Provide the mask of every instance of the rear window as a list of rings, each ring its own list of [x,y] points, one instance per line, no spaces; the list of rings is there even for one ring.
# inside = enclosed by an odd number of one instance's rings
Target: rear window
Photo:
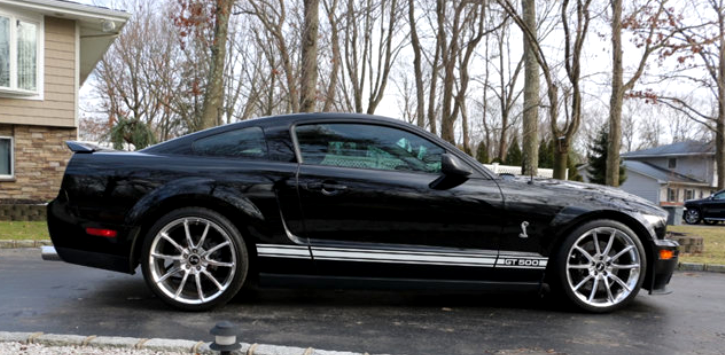
[[[245,158],[261,159],[267,157],[267,146],[263,130],[258,127],[250,127],[218,134],[200,139],[194,142],[193,146],[193,150],[196,155],[220,157]]]

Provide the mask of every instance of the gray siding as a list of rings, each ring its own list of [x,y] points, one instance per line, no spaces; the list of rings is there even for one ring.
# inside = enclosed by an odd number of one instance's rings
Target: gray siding
[[[668,165],[670,158],[677,158],[677,167],[673,171],[686,176],[712,184],[714,171],[714,156],[702,156],[691,156],[647,158],[636,158],[636,160],[652,164],[667,170],[670,170]]]
[[[627,192],[651,201],[656,204],[660,204],[660,195],[661,185],[654,179],[630,170],[627,170],[627,178],[624,183],[620,187],[621,189]]]

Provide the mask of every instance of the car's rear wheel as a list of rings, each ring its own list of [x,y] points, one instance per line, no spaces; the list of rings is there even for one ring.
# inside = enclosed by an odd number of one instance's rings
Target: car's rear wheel
[[[691,224],[697,224],[701,221],[701,216],[699,210],[692,208],[694,209],[688,209],[685,214],[685,219],[686,223]]]
[[[612,220],[597,220],[580,226],[566,238],[559,253],[555,264],[559,287],[570,303],[583,310],[599,313],[611,312],[625,306],[636,297],[646,274],[646,254],[640,241],[632,230],[623,224]]]
[[[223,216],[209,209],[192,207],[176,210],[164,216],[151,227],[145,239],[141,263],[145,280],[154,293],[165,302],[180,309],[195,311],[205,310],[225,304],[239,291],[245,281],[248,269],[248,253],[242,237],[237,229]]]

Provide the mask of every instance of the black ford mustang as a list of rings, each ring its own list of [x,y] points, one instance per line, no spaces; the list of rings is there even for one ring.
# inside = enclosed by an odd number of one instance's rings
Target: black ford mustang
[[[185,310],[203,310],[226,303],[247,283],[275,287],[310,286],[384,288],[515,289],[532,291],[549,288],[582,309],[594,312],[609,312],[630,303],[642,287],[659,294],[666,292],[678,255],[677,244],[665,239],[665,212],[649,202],[615,189],[564,181],[502,179],[459,150],[430,133],[397,120],[354,114],[301,114],[251,120],[206,130],[134,152],[107,151],[84,143],[68,142],[74,154],[67,168],[58,197],[47,207],[50,235],[60,257],[67,262],[133,274],[139,263],[149,287],[165,302]]]

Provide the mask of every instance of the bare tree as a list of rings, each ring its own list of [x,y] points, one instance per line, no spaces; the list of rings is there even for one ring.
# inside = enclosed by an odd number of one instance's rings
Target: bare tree
[[[701,107],[680,96],[662,95],[653,94],[649,92],[639,92],[634,95],[664,103],[669,107],[683,113],[693,120],[703,125],[713,132],[715,136],[715,156],[717,169],[717,186],[719,190],[725,188],[725,0],[706,0],[699,2],[693,0],[688,2],[689,8],[697,12],[696,23],[689,24],[684,21],[685,17],[673,14],[670,9],[666,9],[670,23],[675,26],[673,39],[678,42],[669,43],[663,57],[677,58],[678,68],[674,74],[664,75],[671,79],[682,80],[696,84],[706,92],[712,95],[716,109],[714,110],[707,106]],[[689,70],[693,67],[686,65],[690,61],[695,61],[699,64],[695,67],[705,71],[705,77]]]
[[[355,111],[373,114],[383,98],[393,65],[403,43],[400,41],[394,44],[396,40],[396,32],[400,26],[400,20],[403,9],[397,0],[367,0],[363,3],[356,0],[347,0],[346,7],[346,22],[343,28],[344,36],[344,58],[347,75],[347,82],[351,87]],[[367,96],[367,105],[363,108],[363,100]]]
[[[444,38],[437,43],[440,48],[443,76],[441,134],[442,138],[455,145],[454,131],[457,118],[461,113],[464,119],[463,126],[463,148],[470,151],[467,123],[467,114],[465,104],[466,94],[470,79],[468,68],[470,60],[477,45],[488,32],[485,28],[486,8],[480,3],[471,3],[465,0],[451,1],[453,14],[450,29],[445,32],[450,32],[450,42]],[[438,11],[439,23],[443,23],[446,16],[447,7],[445,3]],[[459,86],[456,92],[454,86],[457,82]],[[455,72],[458,66],[458,73]]]
[[[523,135],[523,154],[524,160],[522,173],[529,175],[538,175],[538,148],[539,136],[538,132],[539,84],[539,62],[538,58],[539,54],[532,41],[538,41],[538,35],[536,13],[536,4],[534,0],[522,0],[523,14],[519,26],[524,25],[528,30],[529,34],[524,36],[524,48],[525,68],[523,126],[522,137]],[[502,158],[505,153],[499,153]],[[513,10],[512,5],[508,9]],[[505,150],[502,146],[501,151]]]
[[[623,0],[611,0],[612,18],[611,26],[612,30],[612,90],[610,98],[609,137],[608,143],[606,169],[606,184],[615,187],[619,185],[620,154],[622,138],[622,107],[625,94],[632,89],[644,72],[650,56],[666,46],[674,32],[665,30],[670,19],[666,11],[667,0],[648,0],[643,3],[631,2],[633,8],[623,24]],[[625,83],[623,78],[624,74],[622,42],[622,34],[623,28],[633,32],[638,40],[638,46],[644,47],[642,53],[630,78]]]
[[[266,38],[276,47],[277,53],[268,52],[268,61],[276,63],[276,56],[278,56],[286,82],[287,98],[287,112],[300,112],[300,107],[298,88],[297,71],[293,63],[292,53],[288,42],[288,38],[285,28],[287,25],[288,18],[286,2],[283,0],[279,0],[272,2],[274,0],[249,0],[243,11],[254,16],[258,19],[265,29]]]
[[[499,59],[494,66],[498,81],[495,86],[486,81],[485,85],[489,87],[498,100],[501,125],[498,144],[498,158],[502,161],[506,159],[508,130],[514,126],[516,122],[513,111],[523,92],[517,85],[520,74],[524,66],[524,56],[519,57],[516,61],[512,60],[510,36],[510,21],[505,20],[504,25],[493,35],[497,50],[497,54],[493,56],[488,56],[487,60]],[[523,86],[537,92],[535,96],[537,102],[533,108],[535,117],[534,124],[538,121],[538,63],[534,60],[535,83]],[[522,135],[524,139],[524,155],[528,154],[526,149],[531,149],[526,139],[536,139],[538,128],[535,124],[533,135],[525,129]],[[538,159],[538,146],[532,159]],[[532,166],[528,160],[524,165]],[[523,104],[526,108],[526,98]],[[526,121],[523,126],[526,127]]]
[[[410,29],[411,44],[414,55],[413,66],[415,79],[416,97],[416,124],[421,128],[425,127],[425,97],[423,80],[422,57],[422,49],[416,23],[415,8],[415,0],[408,0],[408,18]]]
[[[565,179],[569,153],[570,145],[581,122],[581,92],[580,88],[581,68],[581,61],[584,41],[589,28],[591,17],[589,11],[591,0],[577,0],[574,9],[575,18],[574,27],[569,22],[569,1],[565,0],[561,6],[561,18],[564,29],[565,65],[568,80],[571,86],[569,96],[564,98],[570,105],[565,112],[566,119],[561,126],[559,122],[559,88],[556,80],[554,70],[549,64],[535,31],[516,9],[509,0],[496,0],[512,18],[517,25],[522,31],[525,39],[532,51],[545,79],[548,104],[547,108],[550,128],[556,141],[555,148],[554,179]]]
[[[340,41],[339,34],[340,30],[339,25],[340,21],[339,16],[335,11],[338,6],[338,0],[332,0],[332,3],[328,0],[323,0],[324,5],[330,28],[330,42],[332,67],[329,74],[329,81],[327,85],[324,105],[322,111],[326,112],[331,110],[335,102],[338,83],[338,78],[342,61],[342,57],[340,49]]]
[[[304,25],[302,41],[302,45],[301,90],[301,105],[300,110],[303,112],[310,112],[314,111],[317,93],[318,56],[319,10],[319,0],[304,0]]]

